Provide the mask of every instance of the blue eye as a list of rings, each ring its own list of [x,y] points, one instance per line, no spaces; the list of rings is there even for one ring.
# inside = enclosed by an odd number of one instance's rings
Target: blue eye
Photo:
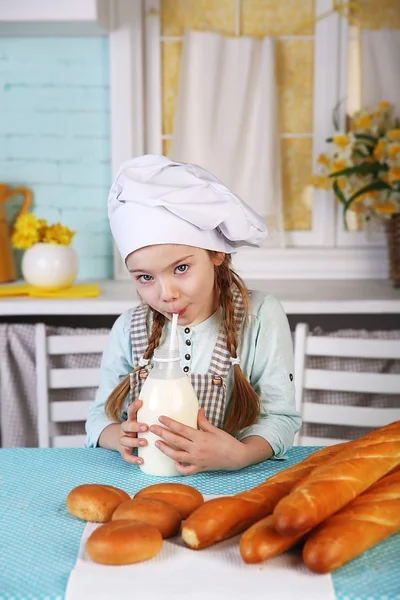
[[[138,281],[143,282],[141,283],[146,283],[152,280],[153,279],[152,276],[144,274],[144,275],[139,276],[135,279]]]
[[[176,272],[181,274],[186,272],[189,268],[189,266],[185,264],[183,264],[178,266],[177,266],[175,270]]]

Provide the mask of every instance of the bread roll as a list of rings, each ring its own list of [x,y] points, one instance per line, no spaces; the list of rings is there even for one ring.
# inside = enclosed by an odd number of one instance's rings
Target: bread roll
[[[283,536],[274,529],[272,514],[255,523],[242,534],[240,541],[240,553],[244,562],[249,563],[259,563],[282,553],[292,547],[303,537],[302,535],[292,536]]]
[[[307,567],[312,571],[318,573],[328,573],[340,567],[379,542],[400,530],[400,470],[381,479],[340,511],[321,524],[316,530],[312,531],[303,548],[303,559]]]
[[[338,444],[317,451],[299,463],[282,471],[271,477],[257,487],[232,496],[225,496],[207,501],[186,520],[182,528],[182,538],[185,544],[193,549],[201,549],[241,532],[260,519],[271,513],[278,501],[290,491],[293,486],[311,472],[318,464],[340,451],[347,444]]]
[[[128,519],[140,521],[155,526],[159,531],[164,539],[172,537],[178,533],[181,523],[181,516],[178,510],[173,506],[163,501],[147,497],[142,498],[138,497],[124,502],[118,506],[112,516],[112,520],[126,520]]]
[[[285,497],[281,499],[274,510],[274,525],[278,532],[284,535],[296,535],[308,531],[342,508],[365,490],[400,464],[400,428],[392,424],[390,428],[383,428],[365,436],[327,460],[315,469],[304,479]]]
[[[174,483],[159,483],[144,488],[135,494],[135,498],[149,498],[161,500],[176,507],[180,514],[182,519],[186,519],[192,512],[204,503],[204,499],[201,493],[195,488],[186,484]]]
[[[83,484],[72,489],[69,493],[66,500],[67,509],[70,514],[82,520],[93,522],[109,522],[114,511],[121,503],[130,499],[130,496],[124,491],[118,488],[112,486],[100,484]]]
[[[105,524],[97,528],[89,537],[87,541],[86,550],[90,558],[96,562],[107,565],[125,565],[139,562],[147,560],[155,556],[160,550],[162,546],[162,537],[160,531],[152,525],[137,521],[127,520],[116,520]]]

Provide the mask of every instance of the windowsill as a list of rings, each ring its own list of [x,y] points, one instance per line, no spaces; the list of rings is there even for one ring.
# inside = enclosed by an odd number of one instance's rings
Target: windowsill
[[[247,278],[258,279],[283,279],[287,280],[298,279],[310,280],[319,279],[388,279],[388,266],[387,247],[315,248],[250,248],[240,250],[234,258],[234,265],[240,275]]]
[[[301,279],[307,280],[322,279],[388,279],[388,265],[387,248],[383,246],[371,246],[369,247],[358,247],[328,248],[312,247],[295,248],[291,247],[281,248],[251,248],[241,249],[233,258],[234,267],[242,277],[246,278],[267,280],[272,279],[282,279],[286,280]],[[119,281],[129,281],[130,277],[116,250],[114,256],[114,278]]]

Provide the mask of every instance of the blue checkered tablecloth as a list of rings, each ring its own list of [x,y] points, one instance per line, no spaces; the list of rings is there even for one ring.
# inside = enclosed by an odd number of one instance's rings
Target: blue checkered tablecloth
[[[141,473],[139,469],[124,462],[117,453],[103,449],[44,449],[19,448],[0,450],[0,600],[63,600],[69,574],[75,563],[81,537],[86,524],[67,514],[65,503],[66,496],[73,487],[83,483],[104,483],[120,487],[132,495],[141,488],[151,484],[174,479],[154,478]],[[371,549],[332,574],[337,600],[400,600],[400,534],[397,534]],[[313,448],[291,448],[285,461],[272,460],[235,472],[213,472],[175,479],[196,487],[204,494],[232,494],[256,486],[268,477],[306,457]]]

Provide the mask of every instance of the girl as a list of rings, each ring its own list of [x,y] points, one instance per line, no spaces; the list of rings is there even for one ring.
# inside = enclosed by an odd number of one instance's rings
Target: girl
[[[133,455],[133,449],[145,441],[137,437],[138,432],[149,429],[159,437],[158,448],[175,461],[179,472],[185,475],[207,470],[233,470],[274,457],[279,458],[289,449],[300,426],[300,415],[295,411],[293,376],[292,338],[286,316],[279,302],[274,297],[255,291],[251,293],[231,267],[231,254],[242,246],[257,246],[267,236],[265,221],[210,173],[194,165],[173,162],[162,156],[145,155],[126,162],[121,166],[109,195],[109,218],[113,236],[143,302],[140,306],[121,315],[112,328],[108,345],[103,355],[99,389],[86,424],[88,447],[98,446],[119,451],[126,462],[139,464],[142,460]],[[140,389],[149,370],[154,349],[167,340],[173,312],[179,314],[178,327],[182,368],[190,377],[199,399],[198,429],[193,429],[166,417],[160,417],[160,423],[138,423],[136,417],[140,402]]]

